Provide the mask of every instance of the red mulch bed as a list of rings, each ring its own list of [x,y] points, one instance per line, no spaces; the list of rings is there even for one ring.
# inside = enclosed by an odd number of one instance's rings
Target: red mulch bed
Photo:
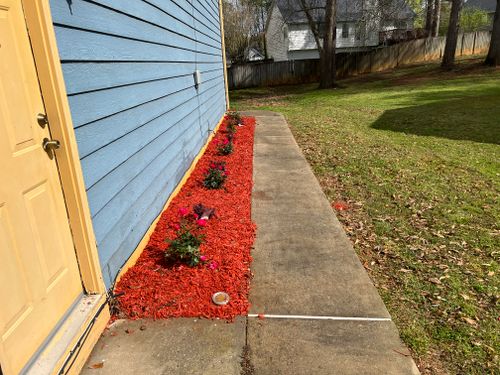
[[[252,259],[250,253],[254,240],[256,227],[251,219],[251,202],[254,126],[255,118],[244,118],[245,126],[239,127],[234,139],[234,152],[227,156],[220,156],[217,151],[217,143],[225,138],[226,122],[222,124],[218,133],[210,143],[187,182],[162,215],[147,246],[135,265],[122,277],[115,289],[115,295],[123,294],[117,298],[121,315],[132,319],[145,318],[193,317],[219,318],[232,320],[238,315],[246,315],[249,309],[248,294],[251,275],[250,264]],[[204,241],[200,248],[201,254],[218,264],[216,270],[209,269],[209,261],[192,268],[185,265],[167,265],[163,253],[168,246],[164,239],[173,239],[175,235],[174,225],[179,222],[179,209],[186,206],[190,210],[199,203],[216,209],[216,216],[210,219],[203,229]],[[228,174],[223,190],[208,190],[203,186],[204,172],[212,161],[225,161]],[[216,291],[223,291],[229,294],[230,302],[224,306],[216,306],[210,298]]]

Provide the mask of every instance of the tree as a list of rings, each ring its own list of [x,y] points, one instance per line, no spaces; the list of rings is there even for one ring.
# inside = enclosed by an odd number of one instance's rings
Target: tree
[[[434,0],[433,12],[432,19],[432,26],[431,35],[436,38],[439,34],[440,19],[441,13],[441,0]]]
[[[467,7],[462,10],[460,16],[460,20],[461,30],[464,32],[471,32],[483,29],[485,29],[490,25],[490,21],[487,12],[479,8]]]
[[[488,54],[486,58],[485,63],[492,66],[500,66],[500,0],[497,1],[496,9],[493,22],[493,26],[490,45]]]
[[[433,15],[434,13],[434,0],[427,0],[426,15],[425,29],[427,33],[427,36],[432,36]]]
[[[442,63],[441,66],[444,68],[450,68],[454,65],[456,49],[460,24],[459,19],[461,9],[463,5],[463,0],[452,0],[452,5],[450,13],[450,17],[445,46]]]
[[[257,46],[265,52],[264,32],[265,22],[270,4],[270,0],[223,0],[224,27],[226,54],[231,62],[243,62],[246,58],[246,52],[249,47]]]
[[[306,0],[300,0],[301,7],[306,16],[309,27],[314,37],[320,56],[319,62],[320,68],[320,89],[332,88],[335,86],[336,70],[335,56],[336,42],[336,0],[326,0],[325,5],[322,6],[316,2],[309,2]],[[321,18],[324,9],[324,19]],[[324,31],[322,30],[324,24]]]
[[[414,12],[415,13],[414,24],[413,23],[414,28],[416,28],[423,29],[425,25],[424,26],[426,19],[426,0],[407,0],[408,5],[409,5]]]
[[[225,45],[227,58],[232,62],[242,62],[245,58],[245,52],[249,46],[251,41],[254,22],[254,17],[251,8],[239,2],[224,0],[223,3],[224,29]]]
[[[265,28],[266,22],[270,8],[272,4],[272,0],[239,0],[249,8],[254,16],[254,44],[258,46],[260,50],[264,52],[265,57],[267,60],[267,48],[265,38]]]
[[[336,73],[335,48],[336,50],[336,0],[326,0],[325,19],[325,35],[323,40],[323,44],[320,55],[320,71],[321,77],[320,84],[320,88],[329,88],[334,87],[335,83]]]
[[[277,35],[282,32],[288,33],[286,25],[288,21],[296,22],[296,18],[306,21],[311,34],[319,53],[320,88],[328,88],[335,87],[336,57],[336,45],[337,25],[336,20],[338,11],[351,17],[360,15],[355,26],[355,34],[357,39],[364,39],[368,32],[379,32],[385,21],[397,21],[400,14],[408,9],[407,4],[418,8],[422,8],[422,0],[345,0],[341,2],[334,0],[287,0],[288,5],[282,13],[284,28],[274,28],[273,32]],[[343,7],[338,10],[337,5]]]

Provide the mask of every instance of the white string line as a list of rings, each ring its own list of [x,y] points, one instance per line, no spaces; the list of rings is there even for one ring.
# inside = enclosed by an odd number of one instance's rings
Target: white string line
[[[353,317],[331,316],[323,316],[301,315],[287,315],[265,314],[248,314],[247,316],[251,318],[281,319],[291,319],[314,320],[321,320],[344,321],[391,321],[391,318],[379,318],[373,317],[375,318],[363,317]]]

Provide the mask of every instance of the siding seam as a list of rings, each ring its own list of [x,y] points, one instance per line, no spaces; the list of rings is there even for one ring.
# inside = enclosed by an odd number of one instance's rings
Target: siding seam
[[[137,85],[140,84],[172,79],[192,76],[192,73],[187,73],[185,74],[180,74],[172,76],[151,79],[147,80],[139,81],[112,86],[103,87],[90,90],[78,91],[68,94],[67,95],[68,97],[72,97],[85,94],[119,88]],[[200,71],[201,74],[214,72],[223,70],[223,68],[217,68],[215,69]],[[77,127],[83,126],[82,124]],[[208,82],[210,79],[204,82]],[[188,87],[193,87],[192,85]],[[95,120],[94,122],[100,120]]]
[[[102,4],[92,0],[83,0],[83,1],[96,6],[101,7],[122,15],[132,18],[139,21],[164,30],[177,35],[186,39],[206,45],[213,48],[217,49],[217,47],[213,45],[197,40],[186,35],[153,22],[144,19],[129,13],[120,10],[109,6],[104,4]],[[189,27],[194,30],[192,26],[178,19],[174,16],[168,13],[167,14],[171,17],[175,19]],[[208,34],[204,36],[210,37]],[[215,41],[215,39],[211,38]]]
[[[136,174],[132,177],[130,179],[126,185],[125,185],[108,200],[96,213],[92,215],[92,219],[99,215],[100,212],[108,206],[110,202],[112,202],[114,198],[120,194],[128,185],[138,177],[139,177],[144,170],[142,170]],[[177,139],[174,139],[169,143],[156,155],[149,161],[149,165],[152,163],[165,152],[175,143]],[[195,112],[191,110],[191,112],[178,121],[169,128],[163,134],[174,127],[174,125],[177,125],[193,113]],[[181,133],[178,138],[179,138],[185,134],[197,120],[195,120],[185,129]],[[136,151],[131,157],[138,153]],[[176,158],[176,155],[173,155],[172,158]],[[169,166],[167,164],[165,167]],[[141,150],[137,151],[140,152]]]
[[[118,168],[124,163],[128,160],[140,150],[138,150],[121,162],[116,166],[111,169],[102,177],[97,180],[91,185],[87,187],[86,186],[86,191],[88,191],[100,181],[104,178],[110,173],[114,170]],[[150,144],[152,142],[160,136],[170,129],[170,126],[169,128],[161,133],[143,146],[143,148]],[[215,87],[221,83],[217,83],[210,88],[211,89]],[[198,107],[193,110],[193,111],[188,114],[190,114],[195,111],[198,110]],[[196,98],[194,95],[193,98],[188,99],[190,100]],[[205,92],[210,90],[207,89]],[[114,141],[109,144],[116,142]],[[137,127],[134,131],[138,129]],[[94,151],[92,154],[95,153]]]
[[[82,127],[99,121],[113,116],[126,111],[130,109],[136,108],[142,105],[161,99],[172,95],[183,91],[194,87],[194,83],[190,85],[181,89],[159,97],[142,102],[141,103],[124,109],[105,116],[99,118],[86,123],[84,123],[74,127],[74,129],[78,129]],[[219,77],[214,77],[203,82],[205,83],[210,82],[213,80],[218,78]],[[177,76],[175,76],[171,79],[180,78]],[[101,91],[103,90],[98,90]]]
[[[97,30],[90,29],[86,29],[81,27],[63,24],[58,23],[54,23],[54,26],[66,29],[70,29],[99,35],[103,35],[122,39],[135,41],[142,43],[155,45],[177,49],[191,52],[203,54],[211,56],[219,57],[220,55],[218,54],[202,51],[197,50],[159,42],[149,41],[142,39],[106,32]]]
[[[177,17],[174,16],[170,14],[161,8],[153,4],[146,0],[141,0],[145,3],[155,8],[168,15],[189,27],[195,30],[195,28],[186,23]],[[173,3],[182,10],[188,15],[192,18],[195,18],[190,14],[188,13],[182,8],[174,1],[172,0],[172,4]],[[217,41],[217,39],[213,37],[198,30],[200,33],[215,41]],[[198,22],[207,28],[209,30],[213,32],[213,30],[205,25],[204,23],[200,22]],[[214,35],[218,36],[217,34]]]

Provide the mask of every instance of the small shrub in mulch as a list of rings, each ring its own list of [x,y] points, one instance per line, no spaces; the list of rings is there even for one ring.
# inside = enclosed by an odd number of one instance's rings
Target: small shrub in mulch
[[[217,139],[212,140],[186,183],[161,217],[145,249],[134,266],[123,276],[114,289],[121,316],[131,318],[204,317],[232,320],[238,315],[246,315],[249,309],[248,294],[251,275],[250,267],[251,259],[250,253],[254,240],[255,226],[251,219],[251,203],[254,118],[241,118],[243,126],[238,127],[238,136],[233,139],[233,153],[222,157],[217,150]],[[182,257],[176,259],[166,255],[175,240],[181,233],[180,213],[196,216],[191,233],[203,236],[203,241],[199,244],[198,263],[193,265]],[[205,173],[212,162],[224,162],[226,168],[232,172],[225,180],[224,189],[207,189],[204,185]],[[227,305],[217,306],[212,301],[212,295],[220,290],[229,294],[230,300]],[[228,135],[228,116],[220,127],[219,135]],[[200,219],[204,220],[202,227],[195,222]]]
[[[242,121],[243,121],[241,116],[238,112],[230,110],[227,115],[226,118],[227,126],[226,130],[228,134],[232,136],[236,133],[237,129],[238,126],[242,125]]]
[[[233,151],[233,144],[232,139],[228,136],[223,140],[218,143],[217,146],[218,151],[221,156],[225,156],[230,155]]]
[[[195,266],[199,264],[201,255],[199,248],[203,240],[204,235],[200,233],[202,228],[206,226],[206,219],[197,219],[195,213],[189,213],[188,209],[183,207],[179,210],[180,222],[171,224],[176,231],[176,237],[173,239],[165,239],[169,246],[165,253],[165,257],[168,263],[175,263],[179,262],[184,263],[190,266]]]
[[[229,110],[227,113],[226,117],[226,121],[227,121],[230,123],[234,121],[236,121],[236,125],[237,125],[243,124],[243,119],[240,113],[234,110]]]
[[[204,176],[203,185],[208,189],[220,189],[224,184],[228,175],[228,171],[226,169],[226,163],[223,161],[212,161],[206,171]]]

